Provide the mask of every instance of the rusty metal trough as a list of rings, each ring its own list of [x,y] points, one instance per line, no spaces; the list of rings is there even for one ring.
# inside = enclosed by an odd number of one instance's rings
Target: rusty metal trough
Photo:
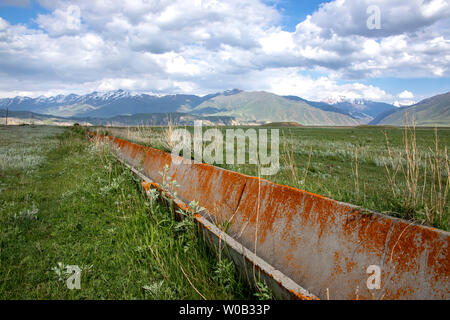
[[[173,165],[171,154],[113,137],[105,137],[118,149],[117,156],[145,181],[144,185],[160,188],[163,182],[160,173],[167,164],[170,168],[168,175],[179,184],[176,202],[182,208],[194,199],[207,210],[195,217],[208,240],[217,247],[226,247],[234,262],[252,279],[256,270],[279,298],[312,299],[450,299],[450,257],[449,252],[450,236],[448,232],[414,224],[403,220],[385,216],[301,190],[273,183],[263,179],[248,176],[209,165],[196,163]],[[368,289],[368,267],[374,265],[381,269],[381,289]],[[227,234],[216,227],[228,222]],[[90,132],[91,138],[97,134]]]

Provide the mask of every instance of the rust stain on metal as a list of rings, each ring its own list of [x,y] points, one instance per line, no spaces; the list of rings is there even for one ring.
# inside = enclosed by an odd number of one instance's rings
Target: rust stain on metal
[[[297,299],[302,300],[309,300],[311,301],[316,300],[320,300],[317,297],[304,295],[304,294],[297,292],[293,290],[290,290],[291,294],[293,294]]]
[[[165,165],[171,166],[169,176],[181,185],[177,192],[183,201],[197,200],[216,223],[233,219],[230,231],[249,249],[257,248],[257,254],[321,298],[325,298],[325,289],[330,289],[336,299],[373,299],[372,293],[363,289],[367,279],[366,268],[370,265],[379,265],[382,269],[383,280],[382,297],[386,299],[450,299],[449,285],[450,281],[450,237],[448,232],[409,223],[405,221],[362,210],[357,207],[302,190],[273,183],[264,179],[244,175],[205,164],[196,163],[172,165],[172,154],[148,147],[143,147],[121,139],[108,137],[120,150],[120,154],[130,163],[142,163],[143,172],[157,183],[163,182],[159,172],[163,171]],[[143,189],[150,188],[151,184],[143,184]],[[87,135],[92,139],[98,135],[94,133]]]

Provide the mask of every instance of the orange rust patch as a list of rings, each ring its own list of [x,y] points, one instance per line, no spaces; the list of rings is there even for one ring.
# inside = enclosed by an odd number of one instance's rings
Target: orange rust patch
[[[335,280],[337,274],[338,275],[343,274],[344,272],[341,266],[341,260],[340,253],[337,251],[336,250],[334,254],[333,265],[333,271],[331,274],[331,279],[334,280]]]
[[[394,290],[388,289],[385,290],[383,298],[385,300],[400,300],[407,296],[411,295],[416,291],[409,287],[402,287]],[[373,299],[372,297],[368,297],[367,299]]]
[[[149,191],[150,189],[151,183],[149,182],[143,181],[142,180],[141,185],[144,189],[145,191]]]
[[[345,259],[345,261],[347,272],[351,272],[356,265],[356,262],[351,260],[350,258],[346,256]]]
[[[186,212],[189,212],[190,208],[190,207],[183,202],[176,199],[175,198],[175,203],[178,207],[180,209]],[[173,198],[172,196],[171,198]]]
[[[290,293],[298,299],[301,300],[311,300],[309,301],[315,300],[319,300],[319,299],[313,296],[307,296],[301,293],[297,292],[294,290],[289,290]]]
[[[334,225],[336,214],[335,208],[337,204],[337,202],[333,200],[326,199],[325,197],[321,199],[311,199],[315,202],[314,212],[316,216],[316,224],[319,228],[318,238],[321,239],[324,232]]]
[[[418,246],[416,240],[416,236],[420,236],[420,232],[418,233],[417,227],[409,223],[402,221],[398,221],[393,229],[392,234],[387,253],[386,262],[394,265],[397,273],[418,271],[420,264],[418,260],[420,256],[426,248],[422,244]]]

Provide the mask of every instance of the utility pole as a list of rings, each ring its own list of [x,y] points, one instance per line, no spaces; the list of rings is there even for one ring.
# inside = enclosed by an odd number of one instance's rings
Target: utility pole
[[[7,127],[8,125],[8,108],[6,108],[6,120],[5,123]]]

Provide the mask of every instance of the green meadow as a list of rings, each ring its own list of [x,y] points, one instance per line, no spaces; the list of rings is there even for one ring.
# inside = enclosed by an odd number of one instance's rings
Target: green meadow
[[[136,177],[113,157],[108,145],[98,142],[89,144],[83,127],[66,128],[46,126],[11,126],[0,128],[0,299],[267,299],[273,297],[264,282],[252,287],[245,282],[230,261],[207,246],[189,215],[181,222],[176,220],[172,207],[156,199],[157,194],[146,194]],[[262,177],[278,183],[288,185],[418,223],[449,230],[449,172],[448,147],[450,140],[450,129],[377,127],[329,128],[268,126],[264,129],[280,129],[279,159],[280,169],[276,175]],[[97,132],[110,134],[169,152],[173,145],[169,138],[175,127],[142,127],[94,128]],[[66,286],[66,266],[78,266],[81,271],[81,290],[71,290]],[[260,175],[261,166],[247,164],[237,165],[215,164],[221,167],[254,176]],[[242,127],[243,131],[259,127]]]
[[[131,172],[115,160],[106,146],[98,143],[90,145],[81,128],[69,128],[20,126],[0,127],[0,299],[262,299],[271,297],[270,292],[263,283],[256,289],[248,286],[239,276],[234,266],[230,261],[208,248],[202,238],[197,236],[196,227],[192,220],[176,221],[171,207],[147,197]],[[80,289],[69,290],[66,284],[68,277],[66,266],[78,266],[81,270]]]
[[[347,202],[374,211],[442,229],[449,230],[449,219],[450,213],[448,193],[450,189],[448,147],[450,143],[450,128],[398,127],[376,127],[370,126],[348,127],[290,127],[277,125],[261,127],[268,130],[268,144],[270,148],[270,129],[279,129],[279,159],[280,169],[276,175],[261,176],[261,166],[248,164],[249,140],[246,139],[246,164],[229,165],[221,163],[215,165],[252,176],[259,176],[274,182],[295,187],[340,201]],[[170,151],[173,146],[169,137],[177,127],[151,127],[141,126],[122,128],[97,128],[98,132],[108,133],[138,143],[166,151]],[[227,129],[235,129],[235,127],[219,127],[225,138]],[[242,127],[243,131],[256,129],[260,127]],[[193,127],[183,127],[190,131],[193,137]],[[190,157],[193,158],[193,146]],[[203,131],[210,129],[204,126]]]

